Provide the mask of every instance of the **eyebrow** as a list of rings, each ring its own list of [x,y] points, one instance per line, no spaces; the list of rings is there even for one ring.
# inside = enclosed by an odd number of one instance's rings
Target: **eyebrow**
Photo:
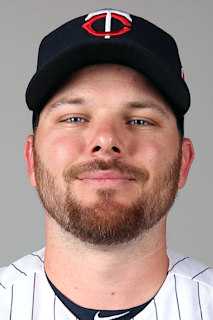
[[[133,102],[128,102],[124,104],[125,108],[130,110],[143,109],[149,109],[154,111],[158,113],[165,118],[169,119],[169,115],[166,109],[165,109],[159,105],[152,102],[142,102],[144,103],[138,102]],[[82,105],[86,103],[86,101],[84,98],[78,97],[80,98],[68,98],[70,99],[64,98],[59,100],[53,103],[48,106],[48,113],[64,105]]]
[[[127,102],[126,105],[127,109],[133,110],[136,109],[150,109],[158,113],[165,118],[169,119],[169,114],[166,109],[167,108],[164,108],[159,105],[152,102],[142,102],[144,103],[136,102]]]
[[[81,105],[85,103],[85,99],[81,98],[75,98],[71,99],[73,98],[68,99],[66,98],[62,98],[64,99],[60,99],[60,100],[53,103],[49,105],[48,105],[47,109],[48,107],[48,113],[55,109],[56,109],[64,105]]]

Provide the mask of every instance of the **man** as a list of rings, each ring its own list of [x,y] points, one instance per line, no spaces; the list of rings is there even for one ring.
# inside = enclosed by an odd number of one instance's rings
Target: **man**
[[[25,150],[29,179],[32,186],[36,187],[46,211],[46,248],[21,259],[0,271],[0,319],[89,319],[101,319],[140,320],[213,319],[213,270],[198,262],[166,249],[166,218],[178,190],[184,186],[194,155],[191,140],[183,137],[183,118],[190,105],[189,91],[185,83],[176,45],[171,36],[145,20],[116,10],[101,10],[71,21],[49,34],[41,43],[37,70],[28,87],[26,96],[28,106],[33,112],[34,134],[27,137]]]

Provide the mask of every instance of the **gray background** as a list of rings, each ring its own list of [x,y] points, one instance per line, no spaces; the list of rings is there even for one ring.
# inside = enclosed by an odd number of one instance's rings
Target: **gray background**
[[[186,80],[190,89],[192,98],[192,106],[186,118],[186,135],[193,140],[196,153],[196,159],[192,167],[186,187],[180,193],[175,205],[171,211],[168,224],[168,246],[202,261],[207,264],[213,265],[213,254],[212,250],[213,234],[212,230],[213,220],[213,206],[212,202],[213,178],[212,124],[213,112],[212,106],[213,98],[213,60],[213,43],[212,39],[213,25],[213,0],[126,0],[108,1],[100,0],[94,1],[74,0],[20,0],[18,1],[1,1],[0,8],[0,104],[1,108],[0,127],[1,154],[0,161],[0,198],[1,202],[0,237],[0,265],[7,264],[27,253],[38,249],[44,245],[45,231],[44,211],[40,203],[36,192],[28,183],[27,172],[23,154],[25,138],[31,131],[31,114],[26,107],[24,93],[29,80],[35,71],[38,45],[42,37],[55,28],[74,17],[97,9],[110,7],[123,10],[143,17],[155,23],[173,35],[178,42],[181,58],[184,68]]]

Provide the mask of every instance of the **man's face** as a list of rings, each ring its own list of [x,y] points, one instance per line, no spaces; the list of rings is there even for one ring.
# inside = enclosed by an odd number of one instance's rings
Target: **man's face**
[[[162,96],[141,74],[127,67],[116,65],[93,65],[80,70],[74,73],[64,87],[59,90],[47,104],[41,112],[39,122],[34,141],[34,151],[30,163],[35,172],[31,174],[31,184],[37,187],[41,199],[49,215],[53,217],[65,230],[82,240],[90,243],[107,245],[126,242],[134,238],[153,227],[162,217],[166,215],[174,200],[178,187],[182,187],[184,183],[180,183],[180,179],[182,152],[182,144],[178,132],[175,117]]]

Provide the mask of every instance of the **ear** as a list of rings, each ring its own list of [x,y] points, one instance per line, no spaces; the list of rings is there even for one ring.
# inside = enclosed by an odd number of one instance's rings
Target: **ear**
[[[186,182],[189,170],[193,161],[194,157],[194,149],[191,140],[187,138],[184,138],[182,144],[182,156],[181,163],[180,176],[178,185],[178,189],[179,189],[183,188]]]
[[[36,187],[36,183],[34,171],[34,163],[33,146],[33,141],[34,137],[33,135],[29,135],[26,140],[25,147],[25,149],[24,154],[27,165],[28,171],[28,176],[30,183],[33,187]]]

